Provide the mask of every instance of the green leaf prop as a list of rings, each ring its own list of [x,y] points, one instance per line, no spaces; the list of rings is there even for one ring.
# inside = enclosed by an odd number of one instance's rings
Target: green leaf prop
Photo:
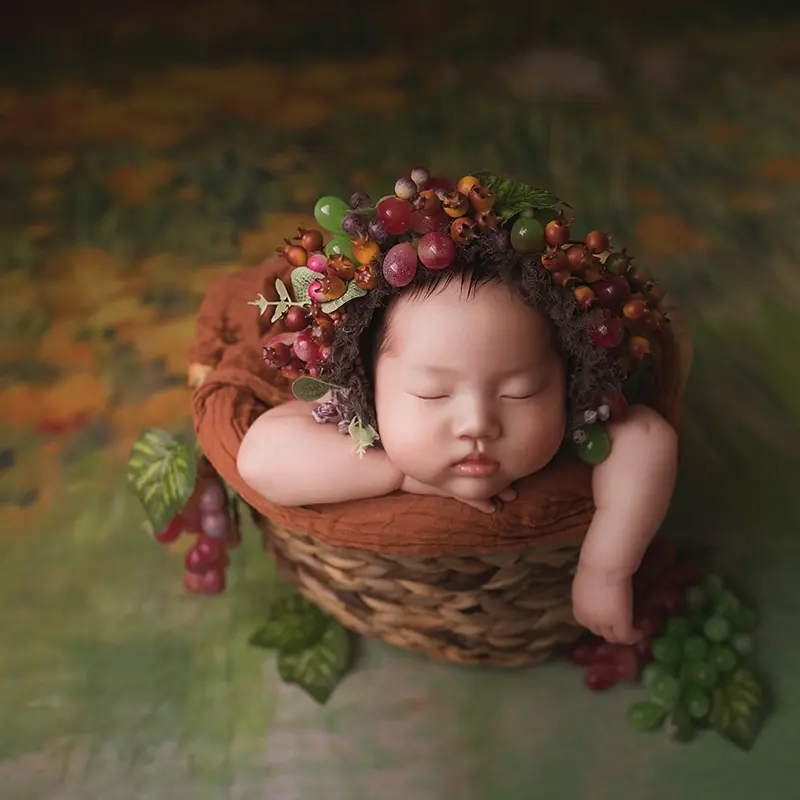
[[[544,190],[538,189],[525,184],[512,181],[487,171],[480,171],[473,173],[483,184],[491,187],[495,192],[497,199],[494,209],[502,224],[513,216],[528,208],[539,209],[552,209],[564,203],[556,196]]]
[[[294,380],[291,387],[294,396],[298,399],[305,402],[312,402],[321,398],[331,390],[334,386],[318,379],[304,376]]]
[[[313,645],[297,653],[291,654],[281,652],[278,657],[278,671],[284,682],[297,685],[303,689],[319,704],[325,704],[349,667],[352,653],[352,643],[349,632],[332,619],[321,638]]]
[[[128,484],[144,507],[155,531],[161,530],[184,506],[193,493],[196,479],[196,461],[192,447],[182,439],[174,437],[164,430],[153,428],[143,432],[134,443],[130,452],[126,475]]]
[[[335,300],[322,304],[322,310],[326,313],[331,313],[352,300],[364,296],[367,292],[359,287],[354,281],[350,281],[347,287],[345,294],[341,297]]]
[[[745,666],[741,666],[733,672],[714,694],[713,704],[710,719],[712,727],[724,737],[743,750],[750,751],[759,733],[765,714],[765,703],[764,688],[755,674]]]
[[[271,607],[266,622],[251,636],[250,643],[256,646],[268,649],[275,649],[286,655],[295,654],[315,644],[320,640],[331,620],[317,606],[298,594],[293,594],[280,599]]]
[[[311,302],[308,292],[308,288],[313,281],[318,280],[322,275],[306,267],[298,267],[291,272],[291,280],[293,292],[296,302],[305,305]]]

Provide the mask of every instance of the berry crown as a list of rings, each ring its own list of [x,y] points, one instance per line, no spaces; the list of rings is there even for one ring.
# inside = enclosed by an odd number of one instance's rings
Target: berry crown
[[[331,392],[331,401],[317,405],[313,413],[318,422],[333,422],[353,439],[359,456],[380,438],[376,429],[363,421],[348,403],[348,391],[326,379],[334,365],[332,355],[337,333],[350,308],[383,281],[398,290],[411,285],[422,270],[446,270],[455,264],[459,249],[479,246],[481,238],[491,236],[504,247],[530,257],[564,291],[565,303],[571,299],[576,314],[594,312],[586,334],[593,346],[610,352],[624,381],[640,364],[658,358],[660,335],[667,320],[659,307],[666,293],[644,267],[634,265],[626,250],[613,251],[608,233],[593,229],[581,240],[572,239],[571,207],[549,192],[487,172],[469,174],[454,183],[419,166],[396,181],[393,193],[374,203],[365,192],[355,192],[347,202],[331,195],[318,199],[313,214],[322,231],[301,229],[278,250],[292,267],[290,290],[280,278],[274,282],[278,300],[268,301],[261,293],[252,303],[262,315],[272,308],[271,322],[282,321],[285,332],[272,339],[262,352],[266,363],[292,382],[293,395],[304,401],[318,401]],[[580,458],[597,464],[607,456],[610,444],[602,422],[625,417],[628,404],[624,392],[607,389],[581,411],[580,424],[572,433]]]

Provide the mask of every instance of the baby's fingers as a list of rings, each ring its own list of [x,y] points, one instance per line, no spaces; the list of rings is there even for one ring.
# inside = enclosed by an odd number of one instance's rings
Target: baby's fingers
[[[493,500],[474,500],[457,498],[463,503],[487,514],[493,514],[496,510],[496,506]]]
[[[513,487],[509,486],[501,492],[500,492],[498,496],[500,500],[506,502],[510,502],[518,498],[518,493]]]

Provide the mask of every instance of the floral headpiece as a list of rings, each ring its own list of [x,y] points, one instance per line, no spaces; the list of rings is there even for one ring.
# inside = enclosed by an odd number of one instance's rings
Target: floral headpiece
[[[314,417],[319,422],[336,422],[341,432],[350,435],[360,456],[379,439],[378,432],[348,405],[348,390],[325,379],[333,368],[332,351],[338,330],[352,307],[383,281],[395,289],[410,286],[422,270],[446,270],[456,262],[458,249],[478,247],[483,237],[491,236],[504,247],[531,257],[538,268],[546,271],[555,285],[565,288],[565,304],[571,293],[575,314],[593,312],[586,336],[593,346],[611,352],[623,380],[634,372],[636,363],[657,357],[659,336],[666,320],[659,307],[665,293],[644,267],[634,266],[625,249],[611,253],[608,234],[594,229],[581,241],[572,240],[569,206],[551,193],[483,171],[464,176],[455,185],[419,166],[395,182],[394,193],[373,203],[364,192],[353,193],[348,202],[328,195],[317,200],[314,212],[317,223],[331,236],[326,238],[321,231],[300,229],[279,251],[292,267],[290,290],[280,278],[275,283],[278,300],[269,302],[261,293],[252,303],[263,314],[273,306],[272,323],[282,319],[286,333],[275,337],[262,352],[266,363],[291,381],[296,398],[315,402],[331,392],[331,401],[315,406]],[[621,391],[605,389],[588,407],[579,409],[580,423],[572,434],[580,457],[594,465],[606,458],[610,447],[603,423],[626,416],[627,400]]]

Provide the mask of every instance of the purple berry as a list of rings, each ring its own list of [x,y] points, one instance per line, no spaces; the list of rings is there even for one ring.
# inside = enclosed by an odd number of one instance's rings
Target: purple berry
[[[214,482],[205,487],[202,492],[199,503],[200,510],[204,513],[209,513],[219,511],[223,509],[225,505],[225,495],[222,489],[218,483]]]
[[[346,214],[342,221],[341,226],[342,230],[347,234],[352,236],[356,236],[361,233],[363,228],[361,220],[354,214]]]
[[[396,181],[394,189],[397,197],[403,200],[409,201],[415,199],[418,194],[418,189],[416,183],[411,178],[403,177]]]
[[[358,191],[353,193],[349,199],[349,205],[351,209],[356,209],[370,205],[371,199],[369,195],[362,191]]]
[[[411,243],[402,243],[394,246],[387,252],[382,265],[383,274],[389,284],[396,287],[403,287],[411,283],[416,274],[418,261],[417,252]]]
[[[388,235],[384,225],[380,220],[373,220],[369,222],[368,229],[369,237],[379,244],[383,244],[386,240]]]
[[[203,514],[201,518],[201,526],[203,533],[211,538],[218,539],[222,539],[226,537],[229,531],[230,525],[230,516],[224,511],[219,510],[209,513]]]
[[[411,178],[414,182],[419,190],[423,190],[430,179],[430,173],[428,169],[422,166],[418,166],[411,170]]]

